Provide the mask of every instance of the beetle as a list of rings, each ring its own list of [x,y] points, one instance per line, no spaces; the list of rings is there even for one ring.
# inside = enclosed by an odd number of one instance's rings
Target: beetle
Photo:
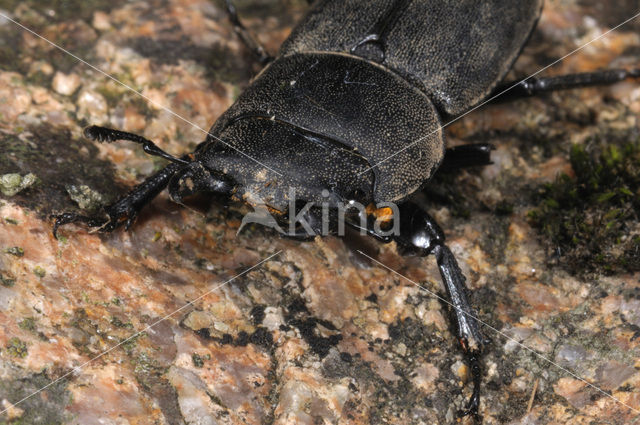
[[[226,5],[237,34],[266,66],[230,108],[214,124],[205,140],[191,153],[175,158],[142,136],[93,125],[83,132],[88,139],[104,142],[126,140],[141,144],[146,153],[167,159],[171,162],[116,202],[104,208],[105,216],[86,216],[70,212],[54,215],[53,234],[64,224],[80,222],[108,233],[122,225],[129,230],[141,209],[166,188],[175,202],[198,193],[216,194],[253,205],[259,197],[280,222],[301,214],[308,226],[288,236],[305,238],[324,232],[324,210],[315,207],[299,209],[291,201],[293,191],[298,201],[329,206],[329,233],[338,233],[339,208],[354,203],[370,207],[347,215],[345,223],[386,243],[394,241],[406,255],[435,256],[453,311],[453,327],[473,376],[473,390],[464,414],[478,415],[482,375],[481,358],[485,341],[468,296],[463,273],[445,241],[444,232],[424,208],[408,199],[428,182],[438,169],[490,165],[490,144],[473,144],[447,149],[442,125],[508,89],[509,98],[518,98],[556,90],[612,83],[640,75],[640,71],[620,69],[506,83],[502,82],[535,27],[542,8],[542,1],[492,0],[480,3],[469,0],[431,2],[424,0],[318,0],[282,45],[276,58],[272,58],[248,34],[229,0]],[[382,204],[398,205],[396,215],[382,224],[397,226],[398,231],[390,234],[380,227],[380,218],[386,214]]]

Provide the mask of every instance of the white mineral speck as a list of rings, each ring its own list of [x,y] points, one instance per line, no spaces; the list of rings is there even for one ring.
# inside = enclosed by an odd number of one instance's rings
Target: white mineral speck
[[[107,115],[108,107],[105,98],[100,94],[91,90],[83,90],[78,97],[77,106],[77,119],[84,119],[94,124],[104,124],[108,119],[108,113]]]
[[[96,11],[98,12],[94,12],[92,24],[95,29],[103,31],[103,30],[107,30],[111,28],[110,20],[109,19],[109,15],[101,11]]]
[[[178,401],[182,415],[188,423],[196,425],[213,425],[217,424],[213,414],[217,410],[212,404],[205,383],[195,374],[182,368],[175,367],[171,367],[167,375],[168,379],[175,386],[178,396]]]
[[[52,82],[52,88],[58,93],[66,96],[70,96],[77,90],[81,83],[80,79],[78,75],[73,73],[69,74],[65,74],[61,72],[56,72]]]

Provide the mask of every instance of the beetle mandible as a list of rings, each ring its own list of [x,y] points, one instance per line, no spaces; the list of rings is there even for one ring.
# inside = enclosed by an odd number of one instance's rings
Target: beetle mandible
[[[318,0],[272,59],[247,33],[230,2],[226,4],[237,34],[266,67],[212,127],[205,141],[192,153],[175,158],[145,138],[116,130],[93,126],[85,129],[85,137],[99,141],[127,140],[142,144],[145,152],[172,161],[112,205],[105,207],[106,216],[85,216],[73,213],[55,214],[54,235],[61,225],[78,221],[107,233],[122,225],[128,230],[141,209],[166,187],[175,202],[200,192],[220,194],[252,205],[257,193],[281,222],[294,213],[289,204],[292,187],[298,200],[328,205],[332,212],[329,231],[337,233],[337,207],[354,201],[362,205],[398,204],[398,216],[391,219],[400,232],[387,235],[376,225],[380,211],[375,208],[346,215],[346,223],[386,243],[393,241],[407,254],[435,256],[453,311],[454,328],[473,377],[473,392],[464,413],[477,415],[480,400],[481,356],[485,342],[467,294],[465,278],[445,240],[444,233],[428,212],[407,198],[425,185],[440,166],[459,167],[490,164],[490,144],[474,144],[446,149],[442,123],[460,116],[509,86],[508,96],[518,98],[555,90],[612,83],[640,75],[639,70],[613,70],[528,80],[510,84],[502,82],[533,30],[541,12],[542,1],[491,0],[483,2],[464,0],[432,2],[424,0]],[[322,211],[312,208],[304,211],[304,219],[310,226],[292,237],[308,237],[321,232]]]

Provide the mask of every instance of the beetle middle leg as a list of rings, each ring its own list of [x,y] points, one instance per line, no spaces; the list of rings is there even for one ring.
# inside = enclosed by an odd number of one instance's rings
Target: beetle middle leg
[[[365,230],[371,235],[385,242],[395,241],[405,254],[424,256],[434,254],[449,300],[449,304],[453,309],[452,315],[455,332],[471,371],[473,382],[473,390],[466,409],[462,414],[478,417],[478,412],[480,397],[480,386],[482,377],[481,358],[483,347],[486,342],[480,330],[476,314],[469,300],[465,283],[465,277],[459,267],[454,255],[445,243],[444,232],[432,217],[422,208],[411,202],[406,202],[398,206],[400,218],[395,218],[399,220],[399,233],[392,235],[381,235],[377,233],[376,226],[369,224]],[[349,223],[354,227],[360,228],[357,224]]]
[[[444,159],[438,170],[453,170],[466,167],[479,166],[483,166],[492,164],[490,155],[491,151],[495,149],[493,145],[486,143],[477,143],[473,144],[462,145],[446,149]]]

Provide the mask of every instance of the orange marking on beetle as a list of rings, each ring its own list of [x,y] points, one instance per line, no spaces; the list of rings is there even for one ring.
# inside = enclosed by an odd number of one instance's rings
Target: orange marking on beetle
[[[389,207],[377,208],[374,204],[370,204],[366,207],[365,212],[369,215],[375,217],[376,219],[384,224],[391,222],[393,219],[393,210]]]

